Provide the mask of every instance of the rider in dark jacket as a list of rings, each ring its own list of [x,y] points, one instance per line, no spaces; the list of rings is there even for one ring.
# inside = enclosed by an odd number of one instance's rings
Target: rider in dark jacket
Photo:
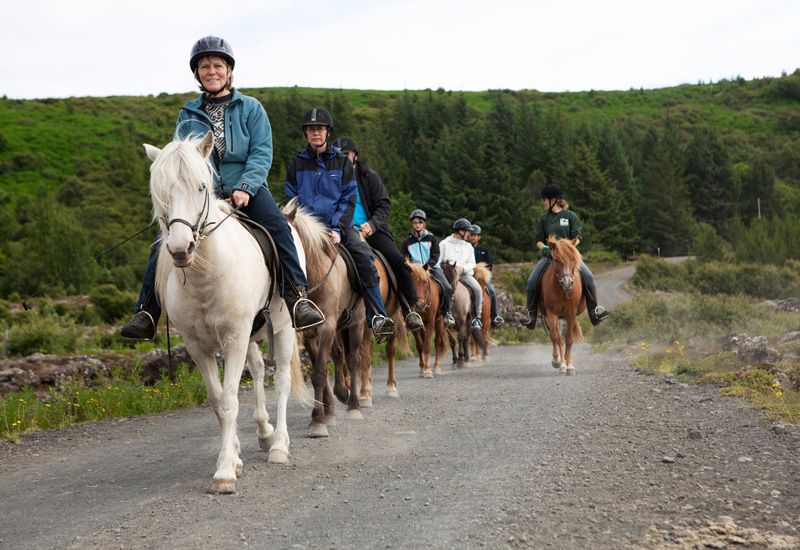
[[[482,229],[478,224],[473,224],[470,234],[470,241],[474,248],[475,259],[476,263],[484,263],[491,272],[493,268],[493,264],[490,252],[486,246],[480,244],[482,236]],[[504,323],[504,319],[498,314],[496,293],[491,281],[487,281],[485,286],[490,297],[491,311],[491,324],[492,328],[496,328],[500,326]]]
[[[390,336],[394,331],[394,324],[387,312],[381,296],[380,281],[374,266],[374,257],[368,245],[360,239],[357,232],[353,227],[353,218],[356,205],[357,185],[352,162],[328,141],[333,127],[332,117],[326,109],[312,108],[303,115],[301,127],[307,139],[307,146],[292,159],[288,168],[285,184],[285,191],[288,198],[296,197],[300,205],[305,207],[330,229],[330,235],[334,244],[341,243],[350,252],[365,288],[367,316],[376,337]]]
[[[418,299],[410,270],[396,245],[388,222],[391,211],[391,202],[386,189],[378,173],[359,161],[357,144],[350,136],[340,136],[333,141],[333,146],[339,148],[342,153],[346,154],[353,164],[357,183],[356,205],[354,210],[353,227],[360,232],[370,246],[381,253],[387,261],[396,278],[398,289],[401,295],[400,304],[404,314],[406,326],[411,332],[425,327],[419,314],[413,310],[417,304]]]
[[[580,243],[582,225],[577,215],[568,208],[568,203],[564,200],[562,191],[556,184],[546,184],[542,190],[541,197],[543,207],[547,209],[537,222],[535,238],[536,246],[542,255],[532,271],[528,280],[527,297],[528,318],[522,321],[523,325],[531,329],[535,329],[542,275],[551,261],[551,253],[550,248],[546,243],[549,236],[560,238],[571,239],[576,245]],[[586,301],[588,315],[592,324],[596,325],[602,322],[608,315],[608,311],[597,303],[597,292],[593,275],[582,260],[579,268],[583,286],[583,294]]]

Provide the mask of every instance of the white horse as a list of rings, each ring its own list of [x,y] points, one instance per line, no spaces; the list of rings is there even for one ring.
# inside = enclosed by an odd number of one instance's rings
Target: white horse
[[[241,474],[243,464],[239,456],[240,445],[237,433],[238,391],[245,360],[253,378],[256,398],[255,420],[260,447],[269,451],[268,462],[281,463],[288,461],[289,438],[286,421],[286,408],[290,391],[305,402],[310,402],[308,390],[303,383],[295,334],[288,312],[275,284],[270,297],[270,275],[257,242],[235,219],[228,219],[231,207],[213,195],[213,169],[209,159],[214,137],[209,132],[205,137],[173,141],[161,149],[145,144],[145,150],[152,161],[150,186],[155,218],[159,221],[163,237],[158,262],[156,286],[160,301],[171,322],[182,335],[188,351],[204,378],[210,404],[221,425],[222,443],[213,480],[215,492],[234,493],[236,478]],[[264,385],[265,365],[256,341],[265,338],[268,323],[251,339],[253,320],[268,301],[274,336],[275,374],[278,406],[276,429],[269,424]],[[215,356],[218,349],[224,352],[224,375],[221,383]],[[298,257],[305,257],[301,249]]]

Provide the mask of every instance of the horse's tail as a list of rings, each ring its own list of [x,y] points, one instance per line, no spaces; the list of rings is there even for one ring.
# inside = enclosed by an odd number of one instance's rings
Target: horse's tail
[[[584,343],[584,337],[580,323],[577,315],[574,320],[573,331],[573,338],[575,343]]]
[[[491,273],[485,263],[482,262],[477,264],[474,268],[474,275],[475,279],[479,282],[480,286],[485,288],[486,284],[491,280]]]
[[[406,356],[412,355],[408,340],[408,335],[401,309],[399,307],[396,315],[392,316],[395,323],[395,342],[399,350]]]
[[[434,339],[437,359],[440,359],[450,352],[450,340],[448,336],[448,332],[444,324],[444,318],[440,317],[435,320],[435,341]]]
[[[290,360],[290,378],[291,382],[290,389],[292,396],[304,405],[313,406],[314,402],[313,395],[305,383],[300,359],[298,337],[293,338],[293,348]]]

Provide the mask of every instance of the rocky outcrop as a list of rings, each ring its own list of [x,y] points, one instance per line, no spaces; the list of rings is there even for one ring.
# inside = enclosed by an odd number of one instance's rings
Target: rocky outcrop
[[[766,337],[762,336],[749,337],[745,334],[741,334],[731,338],[727,345],[727,349],[733,351],[739,361],[751,363],[773,363],[781,359],[781,354],[776,350],[768,346]]]

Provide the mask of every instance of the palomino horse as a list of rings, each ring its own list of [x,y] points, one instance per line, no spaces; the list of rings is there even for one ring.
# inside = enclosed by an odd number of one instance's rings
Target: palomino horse
[[[449,349],[449,339],[445,338],[446,330],[443,316],[438,314],[442,303],[441,288],[424,268],[421,264],[407,262],[412,272],[412,279],[415,285],[417,294],[423,301],[424,310],[421,314],[425,329],[413,332],[419,357],[420,377],[431,378],[436,374],[441,374],[441,359]],[[435,333],[435,361],[432,371],[429,361],[431,336]]]
[[[471,294],[467,286],[460,282],[460,271],[453,263],[443,263],[442,268],[445,276],[453,288],[453,300],[452,311],[456,324],[456,336],[449,334],[450,344],[453,356],[453,363],[458,367],[463,367],[465,363],[469,361],[469,333],[482,347],[482,335],[480,330],[471,328],[472,319]]]
[[[310,403],[301,373],[294,330],[287,310],[278,292],[278,285],[271,284],[269,271],[257,242],[239,222],[227,219],[233,210],[213,195],[213,170],[209,158],[214,143],[210,131],[205,137],[172,141],[163,150],[147,145],[143,146],[152,162],[150,188],[155,218],[159,221],[163,238],[157,264],[156,288],[162,305],[170,320],[182,335],[188,352],[204,378],[210,404],[221,426],[222,443],[213,480],[215,492],[234,493],[236,480],[242,471],[237,425],[239,384],[245,362],[253,377],[256,399],[255,418],[260,447],[269,450],[269,461],[280,463],[288,461],[289,437],[286,422],[286,408],[290,391]],[[278,405],[276,429],[269,424],[264,386],[265,364],[256,342],[267,336],[268,322],[251,338],[254,319],[267,305],[275,343],[269,354],[274,355]],[[221,385],[215,354],[220,347],[224,354],[224,377]]]
[[[579,273],[581,255],[573,243],[568,239],[556,240],[551,237],[548,241],[552,255],[552,261],[542,276],[541,288],[542,306],[553,347],[552,358],[552,366],[569,375],[575,374],[575,369],[572,360],[572,351],[573,341],[581,342],[583,338],[582,331],[576,316],[586,308],[582,295],[582,283]],[[558,320],[564,320],[566,325],[566,335],[562,336]]]
[[[396,379],[396,358],[398,346],[404,353],[410,353],[406,329],[397,291],[390,292],[390,280],[387,268],[377,256],[373,262],[380,280],[381,294],[388,313],[395,323],[395,333],[386,340],[387,378],[386,397],[399,398]],[[361,355],[360,370],[361,385],[359,396],[359,402],[362,407],[371,407],[373,403],[372,398],[372,384],[371,380],[372,368],[371,364],[372,346],[372,329],[365,323],[360,348]]]
[[[309,295],[325,315],[325,322],[312,329],[303,332],[302,339],[312,361],[311,375],[315,400],[310,427],[310,437],[328,437],[328,426],[335,422],[335,406],[329,385],[327,365],[339,330],[345,350],[343,359],[347,364],[351,377],[335,376],[334,392],[338,399],[348,405],[347,418],[359,419],[363,418],[358,401],[355,382],[360,360],[358,348],[361,342],[362,327],[366,324],[363,302],[359,295],[351,288],[344,259],[338,253],[330,238],[328,230],[293,199],[283,210],[285,216],[298,232],[306,254],[307,276],[310,287]],[[351,318],[340,331],[338,326],[339,320],[347,309]]]
[[[491,271],[487,268],[485,263],[478,263],[474,269],[475,277],[481,287],[483,296],[481,315],[481,319],[482,327],[481,331],[482,337],[482,346],[476,340],[471,339],[471,343],[473,354],[485,360],[489,354],[488,349],[490,345],[496,345],[498,342],[491,337],[491,299],[486,284],[491,281]]]

